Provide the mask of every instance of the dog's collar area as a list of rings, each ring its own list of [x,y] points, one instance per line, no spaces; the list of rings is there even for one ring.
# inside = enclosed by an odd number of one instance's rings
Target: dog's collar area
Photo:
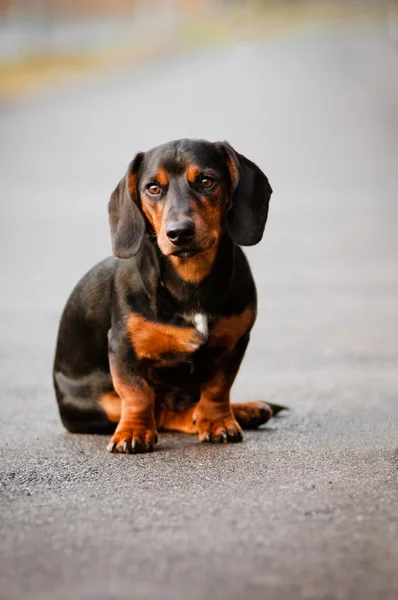
[[[181,278],[171,262],[158,250],[157,257],[159,261],[158,282],[157,281],[158,297],[157,302],[163,303],[165,300],[174,315],[180,316],[185,321],[196,327],[193,318],[196,314],[204,314],[207,319],[207,331],[214,320],[214,314],[221,311],[230,290],[231,283],[234,278],[234,266],[235,250],[234,245],[228,235],[224,235],[220,241],[216,258],[210,273],[200,282],[190,282]],[[204,327],[204,319],[198,319],[199,327]]]

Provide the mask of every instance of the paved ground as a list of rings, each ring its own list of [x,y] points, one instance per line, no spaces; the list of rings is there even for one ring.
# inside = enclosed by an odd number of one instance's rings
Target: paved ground
[[[328,30],[313,29],[265,44],[249,44],[202,56],[169,61],[140,74],[126,72],[95,85],[38,99],[0,113],[1,150],[0,177],[3,211],[1,223],[2,293],[0,300],[1,380],[1,480],[0,593],[2,600],[138,599],[284,599],[383,600],[398,597],[398,405],[397,400],[398,362],[398,54],[377,28],[350,32],[342,27]],[[228,140],[264,167],[275,190],[267,232],[262,244],[248,252],[259,285],[260,313],[249,352],[233,392],[236,400],[262,399],[289,404],[291,411],[262,430],[246,436],[245,444],[223,447],[204,446],[184,435],[162,435],[158,451],[149,456],[112,456],[105,453],[106,438],[68,435],[59,422],[50,379],[51,363],[59,315],[71,287],[90,265],[110,252],[106,210],[108,196],[135,151],[181,135]]]

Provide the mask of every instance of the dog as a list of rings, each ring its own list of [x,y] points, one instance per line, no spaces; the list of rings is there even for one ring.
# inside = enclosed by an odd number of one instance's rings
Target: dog
[[[158,440],[158,430],[173,430],[198,435],[201,442],[240,442],[243,438],[242,429],[258,427],[284,407],[258,402],[230,403],[230,391],[247,347],[257,311],[256,290],[248,262],[240,246],[256,245],[263,236],[272,190],[267,177],[256,164],[234,150],[229,143],[182,139],[137,154],[111,196],[108,206],[113,255],[92,268],[79,282],[68,300],[60,322],[53,372],[54,385],[62,423],[70,432],[112,434],[107,451],[129,454],[152,452]]]

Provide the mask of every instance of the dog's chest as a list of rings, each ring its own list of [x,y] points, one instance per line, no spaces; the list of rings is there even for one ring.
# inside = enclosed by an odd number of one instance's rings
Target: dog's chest
[[[197,312],[185,316],[185,319],[192,324],[199,333],[207,337],[209,330],[209,316],[206,314],[201,312]]]

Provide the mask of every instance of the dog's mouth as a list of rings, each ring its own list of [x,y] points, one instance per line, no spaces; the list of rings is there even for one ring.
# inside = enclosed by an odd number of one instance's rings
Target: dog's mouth
[[[196,240],[192,245],[188,244],[180,247],[169,248],[165,251],[159,243],[159,246],[164,256],[169,257],[175,257],[181,259],[191,259],[201,255],[203,255],[210,251],[215,245],[217,242],[217,238],[215,237],[211,239],[201,240]]]
[[[177,249],[171,253],[171,255],[182,259],[188,259],[204,254],[213,248],[213,247],[216,242],[216,237],[210,241],[211,242],[206,244],[206,247],[189,247],[181,248]]]
[[[171,253],[172,256],[176,256],[176,257],[185,259],[192,258],[203,252],[203,250],[194,248],[183,248],[185,249],[180,249],[175,251]]]

